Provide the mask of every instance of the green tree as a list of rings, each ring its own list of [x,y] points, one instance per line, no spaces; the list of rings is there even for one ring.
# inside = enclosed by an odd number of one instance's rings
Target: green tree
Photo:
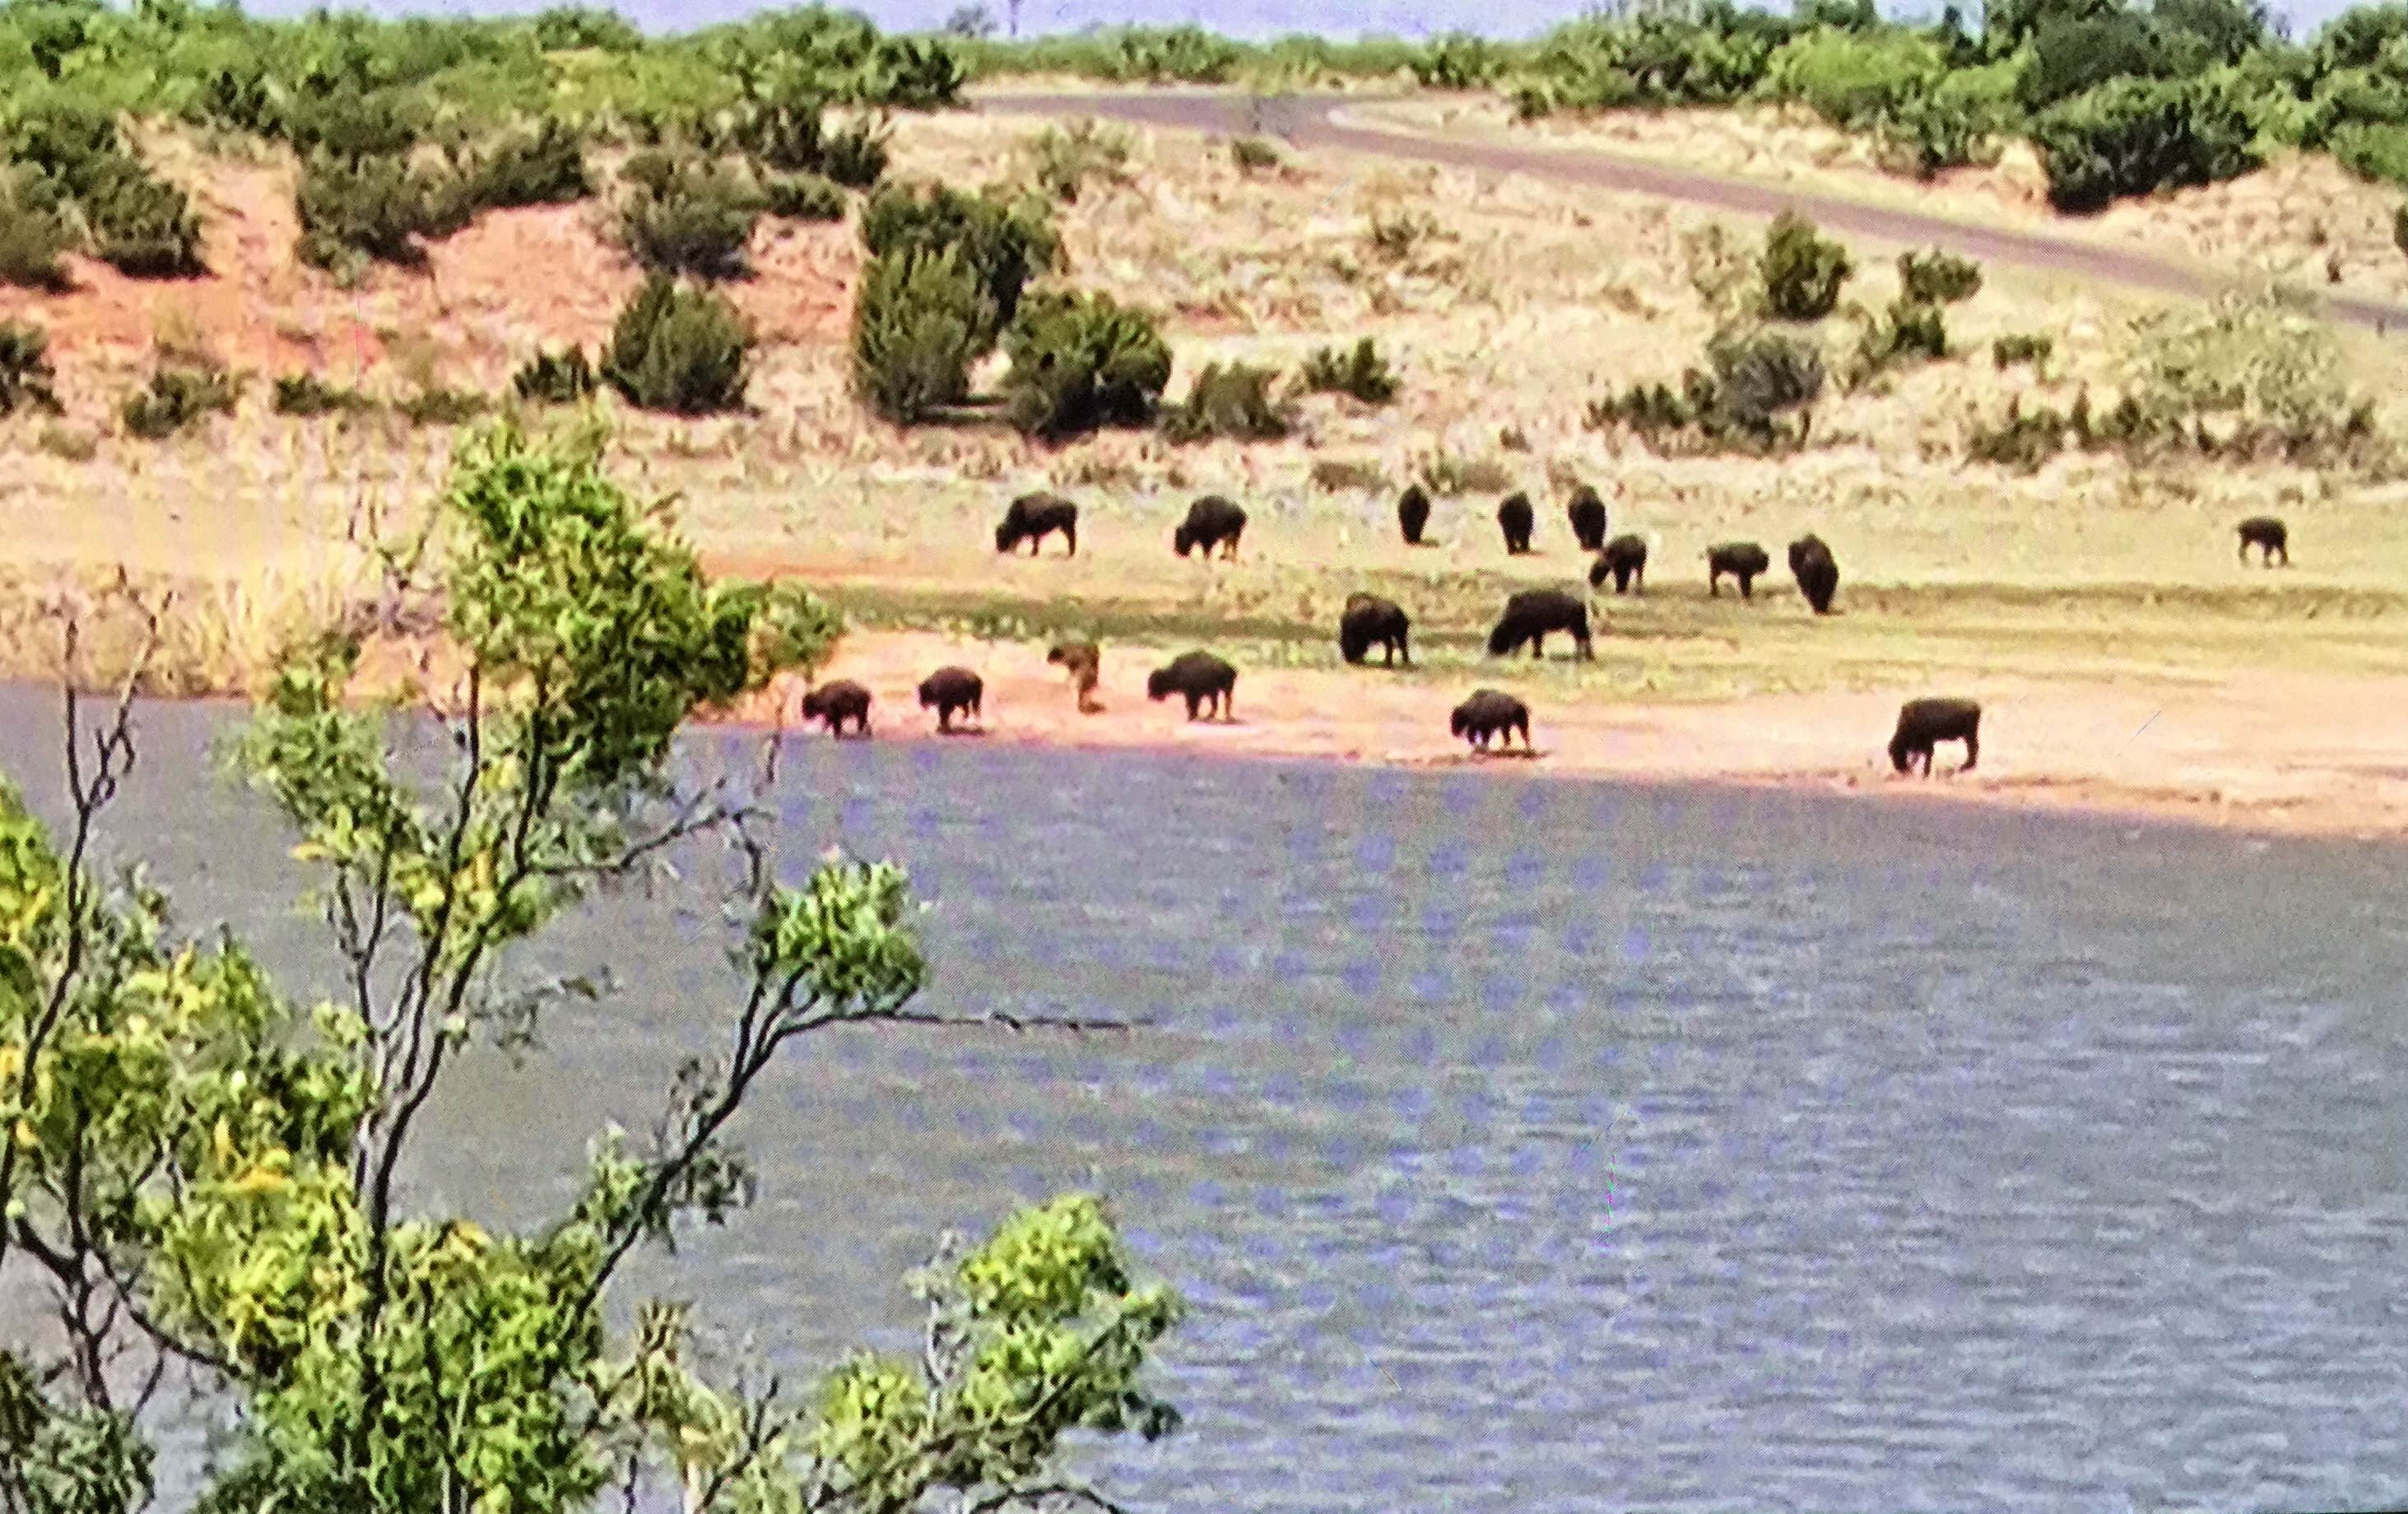
[[[139,1420],[175,1364],[234,1413],[234,1441],[199,1501],[208,1514],[318,1510],[561,1511],[589,1507],[604,1487],[673,1478],[692,1509],[907,1511],[940,1490],[996,1508],[1066,1487],[1061,1441],[1073,1429],[1165,1434],[1178,1416],[1139,1384],[1149,1351],[1179,1317],[1173,1294],[1134,1278],[1101,1204],[1076,1193],[1015,1216],[974,1250],[949,1242],[920,1286],[930,1311],[924,1357],[840,1363],[810,1399],[705,1378],[681,1307],[642,1303],[630,1335],[604,1308],[616,1272],[637,1248],[729,1216],[750,1187],[725,1132],[781,1058],[828,1026],[949,1018],[914,1002],[926,973],[901,871],[832,856],[797,885],[774,879],[757,789],[682,790],[666,760],[686,720],[824,657],[839,631],[834,615],[797,589],[706,580],[688,549],[604,474],[597,436],[540,446],[505,423],[471,436],[426,529],[388,550],[385,599],[296,647],[229,757],[297,831],[346,986],[313,1007],[284,995],[238,941],[179,936],[163,897],[132,874],[106,885],[88,872],[103,811],[132,762],[131,678],[95,731],[68,698],[70,824],[62,846],[5,783],[0,799],[0,1265],[43,1276],[57,1299],[58,1344],[0,1347],[0,1509],[114,1514],[148,1500],[154,1459]],[[718,1056],[682,1068],[649,1142],[603,1132],[576,1198],[548,1222],[503,1235],[406,1202],[395,1184],[435,1093],[472,1041],[525,1053],[546,1008],[595,984],[528,981],[511,969],[526,946],[595,888],[707,833],[738,849],[740,972]],[[391,742],[391,721],[411,692],[366,702],[354,681],[366,636],[408,623],[439,624],[457,661],[443,773],[422,778]],[[64,621],[71,677],[81,631]]]

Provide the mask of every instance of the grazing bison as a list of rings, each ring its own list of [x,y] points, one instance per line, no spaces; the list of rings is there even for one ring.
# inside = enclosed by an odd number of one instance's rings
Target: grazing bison
[[[1182,559],[1198,548],[1208,559],[1216,548],[1222,548],[1224,557],[1234,560],[1247,519],[1246,512],[1233,502],[1220,495],[1206,495],[1195,501],[1184,521],[1174,531],[1174,548]]]
[[[2285,523],[2277,518],[2261,516],[2243,521],[2238,526],[2240,562],[2245,564],[2247,551],[2253,544],[2260,549],[2261,565],[2271,565],[2274,557],[2279,556],[2287,567],[2287,532]]]
[[[1408,486],[1399,498],[1398,506],[1398,518],[1404,543],[1409,546],[1424,545],[1424,535],[1432,510],[1428,495],[1419,483]]]
[[[1473,693],[1452,712],[1451,730],[1454,736],[1468,739],[1476,751],[1487,751],[1491,737],[1503,736],[1499,746],[1510,748],[1512,735],[1518,730],[1526,750],[1531,750],[1528,709],[1524,701],[1500,692],[1484,689]]]
[[[1888,751],[1895,769],[1901,774],[1909,772],[1919,757],[1924,777],[1929,777],[1935,744],[1946,740],[1963,740],[1967,758],[1956,772],[1971,772],[1978,760],[1978,728],[1982,710],[1976,702],[1963,699],[1929,698],[1911,701],[1902,706]]]
[[[1349,596],[1341,615],[1339,637],[1342,656],[1349,664],[1364,664],[1370,645],[1380,644],[1385,649],[1387,666],[1400,660],[1411,666],[1408,641],[1410,620],[1405,611],[1392,601],[1359,592]]]
[[[1040,492],[1025,494],[1012,500],[996,532],[996,550],[999,553],[1011,551],[1022,540],[1029,544],[1032,557],[1038,554],[1043,537],[1058,529],[1064,536],[1068,555],[1075,555],[1079,507],[1072,502],[1057,494]]]
[[[963,710],[982,722],[982,679],[975,671],[958,666],[946,666],[936,671],[923,680],[918,689],[919,705],[924,708],[935,707],[938,711],[939,733],[951,733],[953,717]]]
[[[1802,593],[1816,615],[1828,614],[1839,580],[1839,571],[1829,549],[1818,536],[1810,534],[1790,544],[1788,550],[1789,565]]]
[[[853,680],[838,679],[809,691],[801,700],[801,712],[805,722],[814,720],[824,721],[831,736],[841,736],[843,724],[848,721],[854,722],[859,736],[867,736],[870,733],[868,715],[872,695],[866,687]]]
[[[1593,660],[1594,654],[1586,606],[1577,594],[1559,589],[1534,589],[1512,594],[1488,640],[1489,656],[1506,656],[1527,641],[1534,660],[1541,656],[1545,635],[1559,631],[1570,634],[1576,644],[1576,657]]]
[[[1582,484],[1573,491],[1568,508],[1568,518],[1580,547],[1584,551],[1596,552],[1602,550],[1608,527],[1608,513],[1601,497],[1589,485]]]
[[[1601,586],[1608,576],[1612,578],[1616,594],[1623,593],[1635,583],[1643,588],[1643,574],[1648,550],[1645,541],[1636,535],[1623,535],[1607,543],[1590,570],[1588,582],[1593,589]]]
[[[1048,664],[1063,666],[1069,675],[1076,692],[1079,710],[1083,714],[1096,713],[1102,707],[1093,697],[1099,681],[1100,650],[1094,642],[1071,641],[1055,644],[1048,652]]]
[[[1158,702],[1176,693],[1184,698],[1190,721],[1198,719],[1199,707],[1210,703],[1224,721],[1233,719],[1233,692],[1238,674],[1236,667],[1214,654],[1200,650],[1185,652],[1148,677],[1148,698]]]
[[[1770,559],[1760,545],[1753,542],[1729,542],[1709,548],[1706,555],[1709,567],[1710,595],[1718,596],[1719,578],[1727,574],[1737,578],[1743,599],[1752,599],[1752,584],[1754,578],[1769,570]]]
[[[1526,493],[1515,492],[1500,502],[1497,517],[1509,556],[1531,552],[1531,541],[1535,525],[1535,516],[1532,505]]]

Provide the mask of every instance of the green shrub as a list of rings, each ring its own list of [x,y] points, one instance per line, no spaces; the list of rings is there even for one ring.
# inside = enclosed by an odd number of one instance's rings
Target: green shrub
[[[851,189],[867,191],[881,182],[890,164],[891,150],[883,130],[867,120],[826,136],[818,171],[836,183]]]
[[[1956,303],[1973,296],[1982,288],[1983,277],[1978,264],[1934,248],[1927,252],[1903,252],[1897,261],[1902,293],[1909,300],[1933,304]]]
[[[824,112],[829,100],[818,90],[796,87],[776,90],[767,97],[751,101],[737,108],[726,144],[771,167],[787,171],[820,171],[824,157]]]
[[[276,414],[311,418],[330,413],[356,413],[371,407],[372,402],[357,390],[330,385],[307,372],[279,377],[274,383],[272,406]]]
[[[412,266],[424,261],[423,240],[445,237],[466,224],[469,210],[458,180],[442,172],[396,158],[345,159],[321,153],[305,161],[295,198],[300,232],[295,256],[312,267],[340,271],[359,258]]]
[[[1949,355],[1944,319],[1939,305],[1902,294],[1890,305],[1883,316],[1870,322],[1858,344],[1856,381],[1860,382],[1873,373],[1905,361],[1939,361]]]
[[[2090,17],[2055,17],[2043,21],[2032,36],[2030,58],[2016,79],[2016,102],[2027,113],[2034,115],[2113,79],[2162,78],[2173,62],[2146,17],[2135,11],[2116,11]]]
[[[1946,69],[1938,43],[1927,36],[1903,30],[1870,33],[1817,28],[1791,39],[1770,57],[1762,88],[1768,95],[1800,102],[1835,125],[1859,129],[1894,115],[1911,99],[1928,93]]]
[[[400,403],[395,408],[415,425],[458,425],[472,421],[484,414],[492,407],[488,397],[481,394],[437,386],[425,389]]]
[[[1184,400],[1162,411],[1162,428],[1167,438],[1182,444],[1217,437],[1246,441],[1281,440],[1292,432],[1295,421],[1289,407],[1276,400],[1273,392],[1275,370],[1240,364],[1207,365],[1198,375]]]
[[[1229,149],[1233,164],[1242,172],[1250,174],[1279,168],[1283,160],[1277,149],[1263,138],[1249,136],[1234,139]]]
[[[1791,321],[1815,321],[1828,315],[1836,306],[1841,287],[1854,270],[1853,262],[1843,246],[1820,236],[1813,223],[1793,211],[1784,211],[1775,220],[1768,235],[1757,266],[1767,308],[1775,318]]]
[[[2400,186],[2408,186],[2408,124],[2372,122],[2351,122],[2335,128],[2327,143],[2335,161],[2366,179]]]
[[[121,408],[121,418],[129,434],[147,439],[162,439],[198,421],[210,413],[233,413],[239,388],[230,375],[219,370],[200,367],[164,366],[154,372],[146,388],[127,397]]]
[[[1003,390],[1010,419],[1025,435],[1054,441],[1105,427],[1142,425],[1154,418],[1170,374],[1171,356],[1150,316],[1119,305],[1106,294],[1051,293],[1027,298],[1002,340],[1010,366]]]
[[[639,190],[628,197],[620,213],[620,232],[624,247],[634,259],[653,273],[718,279],[740,277],[745,271],[745,251],[764,207],[756,192],[734,174],[710,163],[690,162],[677,165],[660,191]]]
[[[1127,163],[1134,145],[1126,133],[1104,127],[1092,119],[1081,119],[1067,129],[1051,125],[1023,144],[1033,179],[1047,194],[1067,204],[1074,204],[1089,180],[1124,184],[1127,179]]]
[[[1308,392],[1346,393],[1368,404],[1383,405],[1394,398],[1398,385],[1391,370],[1370,337],[1364,337],[1349,351],[1326,347],[1310,354],[1301,368],[1301,382]]]
[[[1185,25],[1170,28],[1132,27],[1113,37],[1120,75],[1124,79],[1157,83],[1168,82],[1215,84],[1226,82],[1241,55],[1235,45],[1197,26]]]
[[[1391,262],[1406,262],[1424,244],[1439,236],[1442,227],[1435,218],[1424,212],[1407,209],[1392,213],[1374,212],[1369,219],[1366,233],[1366,238],[1373,254]]]
[[[540,350],[513,375],[512,390],[519,398],[532,403],[559,405],[578,403],[596,391],[598,377],[582,349],[573,346],[557,354]]]
[[[278,111],[283,136],[302,156],[325,156],[348,163],[406,159],[431,138],[432,112],[429,99],[414,91],[389,88],[362,93],[341,90],[324,95],[295,98]]]
[[[478,207],[499,208],[571,203],[587,198],[595,192],[580,141],[575,132],[559,120],[546,120],[538,129],[507,136],[488,146],[477,159],[468,177],[467,196]]]
[[[818,174],[778,175],[766,179],[761,185],[761,197],[768,214],[779,219],[811,221],[832,221],[843,219],[848,204],[844,190],[833,180]]]
[[[0,321],[0,417],[12,416],[21,406],[29,404],[55,414],[60,408],[52,387],[54,372],[47,357],[47,332],[30,323]]]
[[[1590,404],[1586,421],[1592,428],[1625,427],[1658,445],[1687,433],[1713,446],[1742,446],[1765,451],[1803,445],[1811,420],[1802,413],[1794,428],[1782,420],[1788,412],[1805,411],[1823,392],[1827,371],[1815,347],[1775,330],[1742,330],[1718,334],[1707,346],[1708,369],[1686,369],[1678,391],[1661,383],[1641,383]]]
[[[2055,350],[2053,337],[2044,334],[2012,334],[1996,338],[1991,346],[1994,367],[2001,370],[2020,363],[2043,364]]]
[[[855,302],[852,337],[853,390],[874,413],[898,425],[918,424],[968,397],[969,369],[993,344],[994,308],[978,275],[956,248],[906,248],[872,259],[865,269]]]
[[[1470,33],[1452,33],[1430,40],[1409,64],[1416,80],[1425,88],[1460,91],[1476,90],[1487,86],[1501,71],[1503,61],[1501,50],[1494,44]]]
[[[701,415],[739,408],[743,404],[754,336],[752,327],[724,297],[710,289],[682,286],[666,275],[654,273],[622,309],[602,364],[601,378],[638,407],[683,415]]]
[[[34,248],[51,236],[70,206],[86,229],[90,253],[133,278],[184,278],[203,273],[200,223],[184,191],[160,179],[127,149],[112,117],[106,110],[51,104],[9,121],[0,145],[18,166],[4,209],[14,207],[34,227],[24,235]]]
[[[972,196],[939,184],[887,184],[869,196],[859,224],[865,247],[873,257],[883,259],[911,250],[929,252],[958,249],[962,264],[978,279],[991,313],[992,326],[981,334],[982,352],[988,350],[1015,316],[1028,280],[1054,266],[1060,248],[1042,202],[1008,198],[994,189]]]
[[[2101,208],[2117,197],[2217,181],[2247,172],[2260,164],[2247,121],[2228,103],[2181,82],[2118,79],[2053,108],[2036,120],[2031,130],[2047,176],[2050,203],[2063,211],[2086,212]]]
[[[27,174],[16,182],[0,177],[0,283],[50,293],[63,293],[72,284],[61,257],[75,246],[72,231],[55,207],[56,194],[46,193],[49,181]]]
[[[2012,97],[2015,71],[2010,63],[1980,68],[1959,69],[1903,96],[1874,126],[1886,166],[1925,179],[1947,168],[1996,162],[1998,142],[2021,121]]]

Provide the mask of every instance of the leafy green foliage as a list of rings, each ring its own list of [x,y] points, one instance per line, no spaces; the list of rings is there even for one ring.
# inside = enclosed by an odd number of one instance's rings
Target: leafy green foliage
[[[574,130],[558,119],[547,119],[535,131],[511,134],[490,144],[474,157],[464,193],[478,207],[505,208],[577,202],[591,196],[595,187],[585,161],[582,145]]]
[[[1970,298],[1980,291],[1983,281],[1980,266],[1973,261],[1935,249],[1901,253],[1897,262],[1902,293],[1910,300],[1932,304],[1952,304]]]
[[[1657,448],[1688,437],[1716,450],[1734,447],[1767,452],[1803,445],[1812,419],[1805,413],[1824,389],[1827,374],[1820,352],[1809,343],[1776,330],[1742,329],[1718,333],[1707,346],[1708,367],[1685,369],[1678,391],[1661,383],[1641,383],[1590,404],[1586,422],[1594,429],[1620,428],[1634,432]],[[1799,412],[1794,426],[1785,417]]]
[[[2174,62],[2149,19],[2136,12],[2120,10],[2082,17],[2051,17],[2040,25],[2029,42],[2030,57],[2016,80],[2016,101],[2027,113],[2036,114],[2114,79],[2156,79],[2169,74]]]
[[[1002,341],[1010,364],[1003,391],[1010,419],[1025,434],[1051,441],[1110,426],[1139,426],[1153,420],[1171,370],[1171,356],[1152,318],[1099,293],[1077,294],[1049,292],[1026,299]]]
[[[60,257],[76,246],[73,235],[57,207],[57,195],[48,188],[48,181],[0,173],[0,283],[50,293],[63,293],[71,283]]]
[[[402,401],[394,407],[414,425],[460,425],[476,419],[491,409],[492,401],[483,394],[440,386],[429,386]]]
[[[1050,125],[1023,144],[1022,152],[1029,164],[1031,178],[1043,192],[1065,204],[1075,204],[1088,182],[1125,183],[1133,142],[1126,133],[1103,126],[1091,118],[1082,118],[1067,128]]]
[[[677,162],[656,180],[657,187],[640,187],[629,195],[620,214],[620,236],[630,255],[652,273],[718,279],[737,278],[744,273],[746,250],[764,206],[754,187],[727,168],[705,160]]]
[[[308,265],[339,273],[353,271],[364,259],[413,267],[424,262],[424,242],[448,236],[466,225],[472,209],[458,179],[447,172],[399,157],[347,157],[322,152],[305,161],[295,198],[300,230],[295,255]]]
[[[2001,370],[2018,364],[2042,364],[2054,352],[2054,338],[2046,334],[2012,334],[1996,338],[1991,346],[1994,367]]]
[[[1417,81],[1425,88],[1459,91],[1479,89],[1490,83],[1503,69],[1501,49],[1483,38],[1469,33],[1452,33],[1431,39],[1412,61],[1411,69]]]
[[[55,412],[59,407],[53,390],[54,371],[47,357],[48,335],[42,328],[24,322],[0,321],[0,418],[13,415],[21,406],[29,404]]]
[[[1235,139],[1230,144],[1229,150],[1233,164],[1243,173],[1254,174],[1276,169],[1282,165],[1283,160],[1278,150],[1269,143],[1259,137],[1248,136]]]
[[[1163,410],[1160,421],[1164,436],[1175,443],[1190,443],[1217,438],[1243,441],[1267,441],[1283,438],[1295,429],[1294,408],[1274,393],[1275,370],[1243,364],[1213,364],[1201,369],[1182,401]]]
[[[1054,266],[1060,247],[1043,202],[1010,198],[996,189],[975,195],[933,183],[889,184],[869,196],[859,225],[864,245],[873,258],[883,259],[909,251],[936,253],[956,249],[963,265],[977,279],[992,311],[980,350],[988,350],[1017,314],[1020,299],[1030,279]]]
[[[1868,321],[1858,342],[1853,382],[1859,383],[1878,373],[1904,362],[1937,361],[1948,356],[1949,351],[1943,314],[1938,303],[1914,297],[1911,293],[1897,297],[1883,314]]]
[[[356,389],[331,385],[307,372],[279,377],[274,382],[272,407],[277,414],[300,417],[312,417],[334,413],[356,413],[370,408],[373,403]]]
[[[716,291],[681,285],[666,275],[652,274],[618,316],[600,376],[631,403],[644,408],[683,415],[702,415],[742,407],[755,336],[750,323]]]
[[[1367,404],[1384,405],[1394,398],[1398,386],[1392,371],[1371,337],[1363,337],[1353,349],[1342,351],[1326,347],[1309,354],[1300,371],[1301,385],[1307,392],[1345,393]]]
[[[146,439],[159,440],[194,424],[213,413],[233,413],[238,395],[238,386],[230,374],[205,366],[163,365],[154,372],[145,388],[127,397],[121,407],[121,419],[128,434]]]
[[[1776,318],[1790,321],[1817,321],[1835,309],[1841,287],[1854,270],[1853,262],[1843,246],[1819,236],[1813,223],[1793,211],[1784,211],[1770,226],[1759,261],[1759,274],[1767,309]]]
[[[852,333],[853,381],[855,393],[878,415],[897,424],[918,424],[968,397],[970,368],[993,344],[994,307],[981,282],[955,248],[930,250],[913,248],[872,259],[864,272],[856,296]]]
[[[133,278],[182,278],[203,273],[200,222],[184,191],[155,176],[128,148],[110,115],[99,108],[54,102],[8,119],[0,140],[16,167],[6,200],[28,212],[36,224],[22,236],[36,249],[65,228],[57,217],[69,208],[85,231],[87,250]]]
[[[2048,179],[2050,202],[2059,209],[2077,212],[2098,210],[2120,196],[2147,193],[2158,188],[2202,184],[2234,177],[2259,165],[2248,122],[2228,103],[2187,82],[2116,79],[2055,107],[2034,121],[2033,133]]]
[[[831,221],[843,219],[848,202],[843,189],[830,179],[815,174],[775,175],[762,182],[761,196],[767,213],[780,219],[810,221]]]
[[[573,346],[557,354],[540,350],[512,376],[512,391],[520,399],[539,404],[563,405],[578,403],[596,392],[600,379],[582,348]]]

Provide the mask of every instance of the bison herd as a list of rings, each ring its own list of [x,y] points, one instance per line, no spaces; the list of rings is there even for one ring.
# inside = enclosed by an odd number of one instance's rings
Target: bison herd
[[[1512,593],[1485,643],[1490,657],[1509,657],[1526,647],[1536,660],[1552,634],[1570,637],[1576,660],[1595,660],[1589,606],[1573,589],[1536,588]],[[1886,750],[1896,772],[1929,774],[1937,744],[1962,741],[1965,773],[1978,763],[1980,706],[1970,699],[1925,698],[1904,704]],[[1581,550],[1595,554],[1586,580],[1594,593],[1612,580],[1614,594],[1643,592],[1649,544],[1636,534],[1608,537],[1607,506],[1595,490],[1581,484],[1572,493],[1566,514]],[[1201,649],[1185,652],[1148,675],[1149,700],[1182,699],[1191,721],[1212,716],[1232,721],[1237,667]],[[1361,666],[1376,646],[1385,666],[1411,665],[1409,612],[1386,597],[1356,592],[1343,603],[1337,639],[1345,664]],[[1079,507],[1058,494],[1033,492],[1012,499],[994,535],[998,554],[1026,543],[1033,557],[1046,536],[1059,532],[1068,556],[1076,554]],[[1452,711],[1451,733],[1478,751],[1511,748],[1514,735],[1530,752],[1530,711],[1522,699],[1483,688]],[[1199,497],[1172,534],[1177,555],[1234,559],[1248,519],[1244,508],[1218,494]],[[946,666],[931,674],[918,686],[919,706],[936,710],[939,731],[951,734],[957,717],[982,720],[982,678],[968,667]],[[1811,533],[1788,544],[1787,564],[1802,598],[1816,617],[1831,614],[1841,575],[1829,545]],[[806,721],[824,721],[832,735],[869,736],[870,692],[855,681],[836,680],[808,692],[800,706]],[[1757,541],[1726,541],[1705,550],[1709,594],[1718,598],[1723,579],[1733,580],[1742,601],[1752,600],[1755,581],[1770,570],[1771,557]],[[1096,713],[1101,653],[1092,641],[1055,644],[1046,660],[1069,674],[1082,713]],[[2261,565],[2288,564],[2286,526],[2273,517],[2252,517],[2237,525],[2242,562],[2255,546]],[[1537,514],[1527,494],[1517,491],[1501,500],[1496,516],[1509,556],[1531,553]],[[1400,534],[1407,545],[1424,545],[1433,506],[1426,490],[1417,483],[1405,489],[1396,507]]]

